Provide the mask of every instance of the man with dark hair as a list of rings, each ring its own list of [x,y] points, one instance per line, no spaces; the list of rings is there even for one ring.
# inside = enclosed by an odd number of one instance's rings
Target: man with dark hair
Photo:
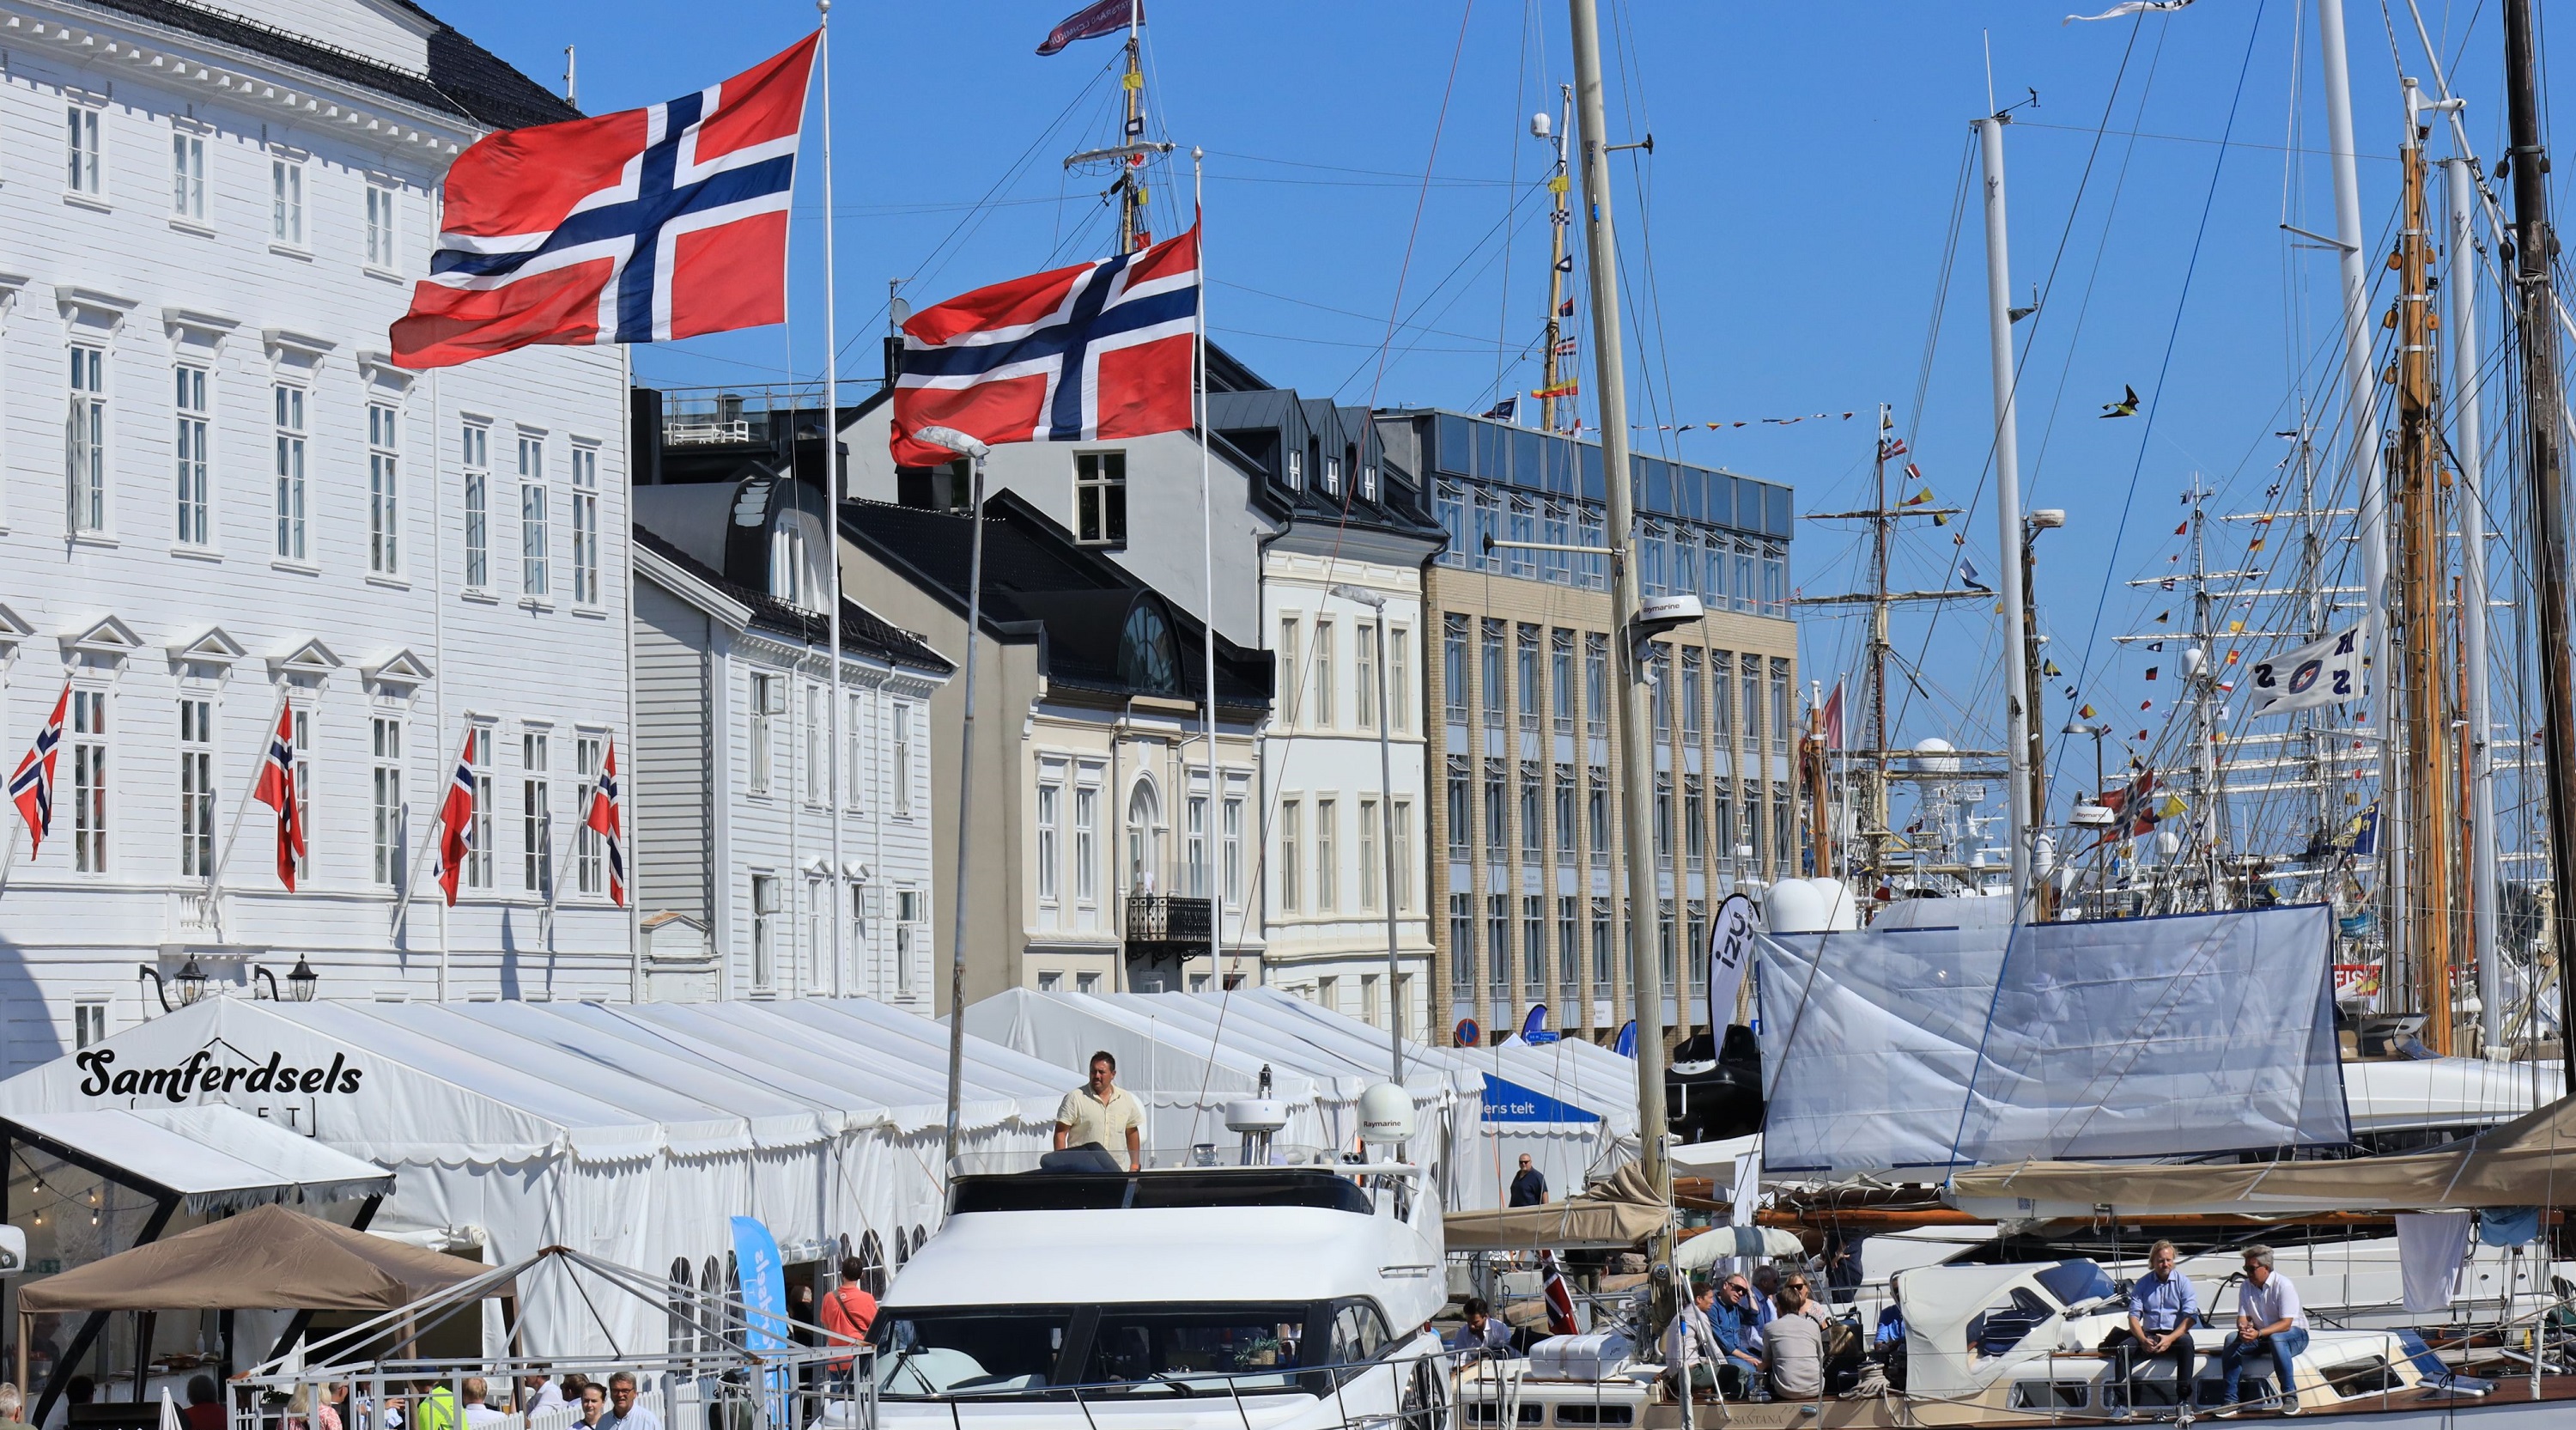
[[[1511,1330],[1503,1321],[1491,1315],[1489,1303],[1481,1297],[1470,1297],[1464,1304],[1465,1323],[1450,1337],[1449,1350],[1477,1356],[1507,1358],[1512,1355]]]
[[[186,1386],[187,1406],[182,1416],[191,1430],[223,1430],[225,1420],[216,1382],[212,1376],[200,1374],[191,1377]]]
[[[832,1346],[857,1346],[865,1344],[878,1311],[878,1302],[865,1286],[865,1265],[857,1256],[845,1256],[839,1263],[840,1282],[824,1299],[819,1313]],[[825,1363],[826,1372],[835,1377],[845,1376],[853,1368],[853,1357],[842,1357]]]
[[[1090,1147],[1110,1154],[1123,1136],[1129,1170],[1141,1170],[1141,1128],[1143,1117],[1141,1105],[1132,1094],[1115,1086],[1116,1062],[1113,1054],[1103,1049],[1091,1055],[1087,1085],[1067,1093],[1060,1106],[1053,1141],[1056,1150]]]

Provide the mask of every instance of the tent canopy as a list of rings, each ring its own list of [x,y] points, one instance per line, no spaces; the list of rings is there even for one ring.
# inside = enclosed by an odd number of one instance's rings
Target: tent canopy
[[[11,1131],[22,1139],[95,1166],[116,1168],[118,1180],[179,1199],[191,1214],[284,1201],[314,1202],[383,1195],[393,1190],[393,1177],[383,1170],[229,1106],[213,1105],[24,1114],[5,1120]]]
[[[1670,1216],[1670,1209],[1648,1182],[1638,1163],[1630,1163],[1566,1201],[1511,1209],[1452,1212],[1444,1219],[1447,1247],[1451,1252],[1516,1250],[1534,1247],[1612,1249],[1630,1248],[1662,1226]]]
[[[170,1311],[256,1309],[382,1311],[397,1309],[431,1293],[484,1274],[482,1265],[351,1230],[283,1207],[264,1206],[28,1284],[20,1290],[20,1309],[31,1313],[136,1310]]]

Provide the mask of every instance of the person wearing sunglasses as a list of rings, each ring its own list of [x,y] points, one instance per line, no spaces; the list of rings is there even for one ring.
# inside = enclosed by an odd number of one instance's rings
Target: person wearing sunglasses
[[[1718,1284],[1709,1318],[1712,1334],[1723,1353],[1718,1378],[1724,1393],[1734,1399],[1744,1399],[1758,1382],[1764,1369],[1760,1357],[1751,1346],[1757,1323],[1750,1286],[1742,1275],[1728,1274]]]

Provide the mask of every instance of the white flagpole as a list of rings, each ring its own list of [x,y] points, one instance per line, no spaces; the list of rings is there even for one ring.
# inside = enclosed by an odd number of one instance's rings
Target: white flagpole
[[[1206,828],[1203,832],[1203,866],[1207,869],[1210,910],[1210,986],[1221,991],[1225,985],[1222,955],[1222,842],[1216,823],[1223,809],[1216,735],[1215,623],[1218,603],[1213,576],[1210,417],[1207,390],[1206,305],[1208,290],[1203,222],[1203,147],[1192,147],[1194,198],[1193,228],[1197,230],[1196,389],[1205,613],[1202,636],[1203,678],[1203,719],[1208,777]]]
[[[830,807],[831,867],[825,885],[830,904],[826,917],[831,928],[832,991],[836,997],[846,993],[844,931],[847,920],[843,854],[845,707],[842,678],[841,623],[842,580],[838,549],[838,520],[841,498],[837,453],[837,343],[832,154],[829,16],[832,0],[817,0],[821,35],[816,63],[821,82],[823,238],[826,352],[822,454],[827,501],[824,551],[829,569],[828,594],[829,725],[831,750],[826,764],[831,776],[825,793]]]

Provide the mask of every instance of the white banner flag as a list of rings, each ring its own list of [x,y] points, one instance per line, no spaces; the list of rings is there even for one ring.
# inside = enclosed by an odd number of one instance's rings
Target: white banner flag
[[[1732,1022],[1745,969],[1752,956],[1758,918],[1751,899],[1736,893],[1722,902],[1712,923],[1709,950],[1709,1016],[1714,1048],[1723,1046],[1723,1029]]]
[[[2363,698],[2366,693],[2367,651],[2363,637],[2367,627],[2366,619],[2342,632],[2253,665],[2251,673],[2248,719]]]

